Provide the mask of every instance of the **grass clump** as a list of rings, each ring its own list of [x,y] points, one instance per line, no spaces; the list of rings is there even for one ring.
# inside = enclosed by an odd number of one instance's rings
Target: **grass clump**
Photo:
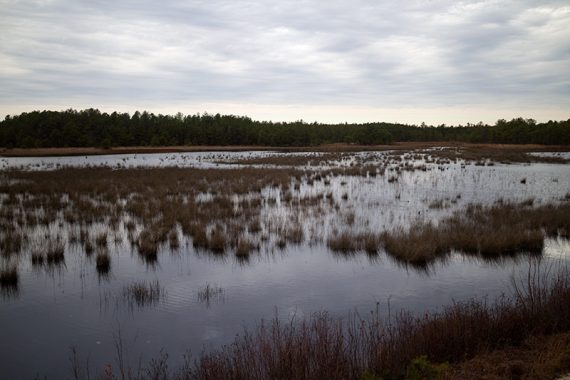
[[[477,255],[488,258],[493,258],[525,252],[541,254],[546,236],[560,236],[567,237],[570,230],[570,205],[566,204],[544,206],[533,208],[531,202],[524,202],[520,204],[506,203],[502,202],[489,207],[471,205],[463,212],[456,212],[450,217],[441,221],[436,225],[430,222],[413,224],[408,230],[399,229],[382,234],[382,241],[387,253],[399,260],[414,264],[424,264],[446,255],[453,250],[461,251],[466,254]]]
[[[327,245],[332,251],[342,253],[349,253],[354,252],[358,250],[358,246],[357,236],[353,235],[348,232],[343,232],[331,237],[327,241]]]
[[[198,290],[198,301],[206,303],[209,307],[211,300],[218,299],[223,296],[224,292],[223,288],[214,285],[207,284],[206,286]]]
[[[220,254],[224,253],[228,244],[228,239],[224,230],[219,227],[213,230],[207,244],[208,249],[214,253]]]
[[[48,265],[58,265],[63,263],[65,258],[64,254],[65,252],[64,246],[61,242],[57,241],[58,242],[50,243],[48,246],[45,258]]]
[[[139,307],[149,306],[157,304],[161,298],[165,296],[165,292],[161,287],[157,279],[154,281],[141,281],[132,283],[124,287],[123,293],[125,298],[131,305],[135,305]]]
[[[246,238],[240,238],[237,245],[236,250],[236,257],[241,258],[248,258],[251,253],[256,247],[254,243],[250,240]]]
[[[375,234],[369,232],[367,233],[353,233],[346,231],[344,231],[339,234],[334,235],[327,240],[327,247],[334,252],[346,254],[353,253],[359,251],[363,251],[371,255],[376,255],[381,245],[380,238]]]
[[[7,265],[0,269],[0,286],[5,287],[14,287],[18,286],[19,276],[16,264],[12,265]]]
[[[99,274],[106,274],[109,272],[111,264],[111,258],[108,252],[106,251],[102,251],[104,252],[99,252],[96,257],[96,269]]]

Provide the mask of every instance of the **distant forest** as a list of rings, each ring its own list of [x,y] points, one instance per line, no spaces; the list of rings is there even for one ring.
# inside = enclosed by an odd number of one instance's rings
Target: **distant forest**
[[[539,123],[532,119],[498,120],[493,126],[481,124],[462,126],[444,126],[408,125],[391,123],[331,124],[296,122],[277,122],[255,121],[248,117],[216,114],[176,115],[163,115],[137,111],[132,115],[114,112],[110,114],[92,108],[79,111],[70,109],[65,111],[38,111],[23,113],[17,116],[7,116],[0,124],[0,146],[9,148],[62,147],[164,146],[171,145],[248,145],[271,146],[311,146],[330,143],[351,143],[368,145],[387,144],[397,141],[452,141],[486,143],[504,143],[521,144],[525,143],[570,145],[570,120]]]

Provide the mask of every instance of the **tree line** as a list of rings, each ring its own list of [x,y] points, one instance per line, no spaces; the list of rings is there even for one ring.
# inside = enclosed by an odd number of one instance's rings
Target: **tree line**
[[[396,141],[452,141],[486,143],[512,143],[557,144],[570,145],[570,120],[539,123],[532,119],[515,118],[509,121],[501,119],[491,126],[482,123],[454,126],[409,125],[394,123],[360,123],[324,124],[320,123],[256,121],[244,116],[212,114],[177,115],[164,115],[138,111],[131,115],[127,113],[107,113],[94,109],[76,110],[71,109],[63,111],[41,111],[25,112],[16,116],[7,116],[0,124],[0,146],[9,148],[60,147],[166,146],[171,145],[248,145],[271,146],[311,146],[332,143],[351,143],[367,145],[386,144]]]

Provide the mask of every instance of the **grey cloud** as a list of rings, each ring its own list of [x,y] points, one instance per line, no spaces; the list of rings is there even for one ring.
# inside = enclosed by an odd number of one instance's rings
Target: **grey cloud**
[[[563,1],[479,1],[457,2],[449,0],[421,1],[324,1],[310,0],[278,1],[244,0],[181,1],[115,0],[74,1],[68,0],[0,1],[0,103],[48,104],[56,98],[69,103],[78,98],[98,104],[102,102],[136,103],[247,102],[265,104],[348,104],[370,106],[394,107],[508,103],[523,106],[547,103],[562,108],[570,106],[569,68],[570,64],[570,8]]]

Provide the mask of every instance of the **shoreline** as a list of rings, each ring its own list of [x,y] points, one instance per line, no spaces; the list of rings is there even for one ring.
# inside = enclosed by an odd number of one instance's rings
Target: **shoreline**
[[[0,148],[0,157],[39,157],[62,156],[83,156],[129,154],[189,153],[194,152],[221,152],[262,151],[297,152],[343,152],[366,151],[405,150],[423,149],[436,147],[463,148],[478,150],[493,150],[527,152],[570,152],[570,146],[566,145],[513,144],[490,144],[439,141],[441,142],[397,142],[387,145],[328,144],[324,145],[292,147],[288,146],[257,146],[223,145],[172,146],[142,146],[103,148],[87,147],[43,148]]]

